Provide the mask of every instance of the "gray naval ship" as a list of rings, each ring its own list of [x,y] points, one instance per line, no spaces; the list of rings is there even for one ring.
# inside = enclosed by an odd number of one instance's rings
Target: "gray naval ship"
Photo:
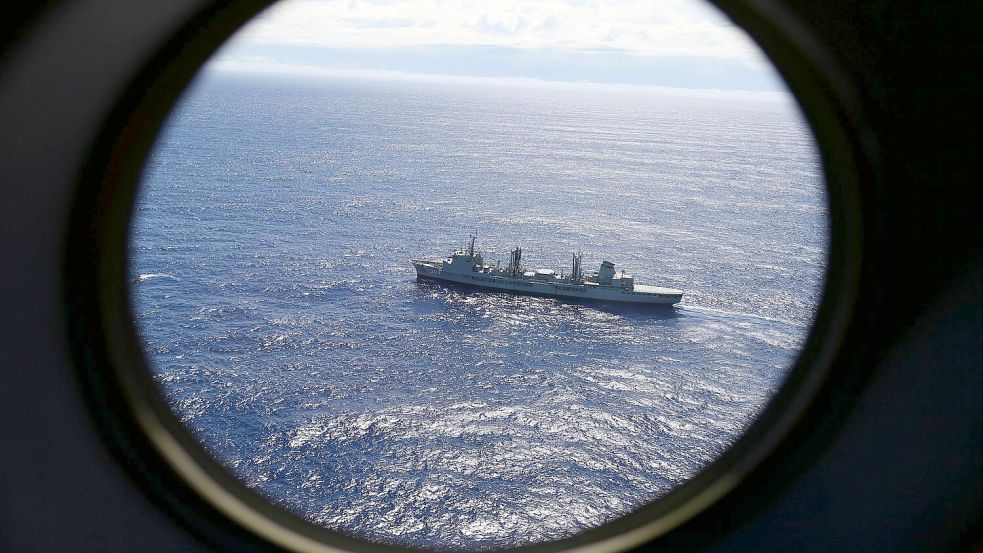
[[[511,251],[508,265],[504,268],[499,261],[492,265],[486,264],[481,253],[475,250],[475,236],[471,235],[468,247],[453,252],[451,256],[440,261],[411,260],[419,279],[428,279],[516,293],[541,295],[572,299],[639,304],[651,304],[672,305],[682,300],[682,290],[637,284],[631,274],[615,270],[615,264],[603,260],[599,270],[589,275],[585,275],[582,268],[582,254],[573,254],[572,267],[569,275],[558,274],[552,269],[524,269],[521,264],[522,250],[518,246]]]

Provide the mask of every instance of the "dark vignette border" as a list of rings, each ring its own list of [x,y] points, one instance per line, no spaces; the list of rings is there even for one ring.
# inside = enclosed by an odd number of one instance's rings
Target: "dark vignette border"
[[[188,21],[144,66],[118,98],[80,172],[68,234],[64,271],[67,321],[82,387],[102,438],[132,481],[185,528],[217,548],[277,551],[281,546],[303,547],[303,541],[271,543],[269,529],[277,526],[299,536],[351,551],[405,550],[357,540],[310,524],[274,507],[219,467],[173,417],[147,371],[145,358],[132,322],[126,266],[127,230],[143,163],[167,114],[203,62],[225,39],[269,3],[260,0],[214,3]],[[876,181],[874,147],[851,86],[826,48],[778,4],[720,0],[717,5],[756,39],[778,68],[799,101],[820,144],[828,188],[831,236],[825,291],[812,332],[788,380],[761,415],[732,448],[699,475],[664,498],[612,522],[562,541],[528,546],[519,549],[539,551],[626,549],[648,542],[648,546],[691,549],[709,546],[742,524],[796,480],[833,438],[869,375],[863,359],[841,355],[855,321],[861,284],[865,183]],[[259,529],[217,506],[215,497],[204,498],[174,462],[174,445],[193,460],[212,483],[228,491],[272,526]]]

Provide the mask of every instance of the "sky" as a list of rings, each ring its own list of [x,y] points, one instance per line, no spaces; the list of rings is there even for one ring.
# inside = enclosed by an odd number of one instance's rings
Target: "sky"
[[[514,78],[572,82],[614,83],[697,89],[781,91],[785,89],[768,60],[748,36],[718,10],[702,0],[286,0],[261,13],[229,40],[210,62],[210,68],[273,72],[371,71],[410,74]]]

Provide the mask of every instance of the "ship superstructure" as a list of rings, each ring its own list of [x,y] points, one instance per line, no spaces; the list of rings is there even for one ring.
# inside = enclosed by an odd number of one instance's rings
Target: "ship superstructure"
[[[412,260],[418,278],[441,281],[509,292],[542,295],[574,299],[644,304],[656,304],[671,305],[681,301],[682,291],[670,288],[636,284],[632,275],[615,269],[615,265],[608,261],[603,261],[598,271],[588,274],[584,274],[582,253],[573,253],[570,274],[558,273],[551,269],[529,269],[522,266],[522,250],[519,246],[511,250],[508,263],[503,267],[500,262],[486,264],[481,252],[475,249],[476,236],[472,235],[467,246],[453,252],[448,258],[438,261]]]

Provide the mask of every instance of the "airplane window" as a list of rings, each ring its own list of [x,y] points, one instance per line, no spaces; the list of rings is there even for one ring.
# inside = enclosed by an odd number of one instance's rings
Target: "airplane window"
[[[318,526],[372,542],[429,549],[497,549],[562,540],[604,525],[670,494],[707,468],[740,438],[787,379],[810,331],[822,293],[830,242],[825,183],[816,140],[790,92],[752,41],[711,6],[696,2],[553,4],[293,2],[275,4],[240,31],[205,65],[170,115],[146,163],[131,226],[128,250],[133,316],[155,381],[174,415],[222,467],[271,503]]]

